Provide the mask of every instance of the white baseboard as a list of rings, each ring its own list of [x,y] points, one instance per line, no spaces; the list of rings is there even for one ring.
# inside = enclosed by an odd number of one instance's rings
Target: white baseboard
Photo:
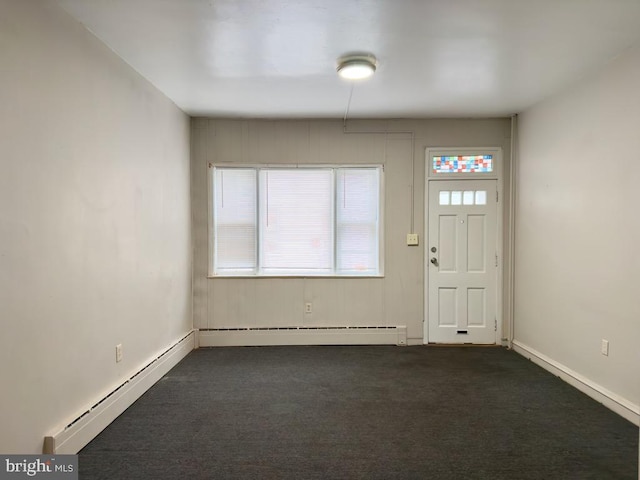
[[[160,354],[152,358],[146,365],[131,376],[115,389],[83,413],[75,420],[62,430],[50,436],[45,437],[43,454],[76,454],[131,405],[190,352],[195,348],[195,329],[186,335],[175,342]]]
[[[547,356],[524,344],[514,339],[512,343],[513,350],[532,361],[546,370],[559,377],[566,382],[636,425],[640,426],[640,407],[628,400],[614,393]]]
[[[273,328],[240,328],[218,329],[199,329],[197,344],[201,347],[234,346],[265,346],[288,345],[407,345],[406,326],[375,326],[373,327],[295,327]]]

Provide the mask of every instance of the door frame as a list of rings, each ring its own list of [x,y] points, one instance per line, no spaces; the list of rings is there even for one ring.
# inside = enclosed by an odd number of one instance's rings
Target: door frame
[[[429,255],[429,194],[431,182],[459,180],[475,180],[484,179],[497,181],[497,190],[498,200],[496,204],[496,252],[498,263],[496,275],[496,314],[495,345],[502,345],[504,312],[504,237],[504,211],[503,152],[501,147],[448,148],[426,147],[425,152],[425,173],[423,255],[424,282],[423,309],[423,344],[429,344],[429,265],[427,259]],[[435,155],[480,155],[483,154],[491,154],[495,160],[493,173],[476,173],[434,174],[431,167],[431,158]]]

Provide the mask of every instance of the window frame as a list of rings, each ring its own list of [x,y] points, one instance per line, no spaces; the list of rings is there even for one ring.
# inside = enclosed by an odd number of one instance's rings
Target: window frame
[[[208,278],[224,279],[241,278],[380,278],[384,277],[384,243],[385,175],[384,164],[256,164],[234,163],[208,163],[207,181],[208,185],[207,193],[208,255]],[[215,168],[234,169],[256,169],[256,192],[259,196],[259,178],[261,170],[268,170],[281,169],[286,170],[309,169],[314,170],[333,169],[332,203],[333,241],[333,271],[325,274],[303,273],[285,273],[279,274],[261,273],[259,255],[256,259],[257,266],[253,273],[215,273],[214,256],[215,243],[214,233],[215,227],[214,211],[215,193]],[[335,271],[337,254],[337,217],[335,204],[337,199],[336,178],[336,170],[349,168],[358,169],[377,169],[379,177],[378,202],[378,273],[366,273],[362,274],[352,273],[340,274]],[[260,215],[260,198],[256,196],[256,250],[261,250]]]

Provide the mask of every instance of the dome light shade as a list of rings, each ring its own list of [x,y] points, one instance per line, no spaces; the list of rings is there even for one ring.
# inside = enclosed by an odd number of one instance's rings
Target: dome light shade
[[[343,78],[349,80],[358,80],[367,78],[373,75],[376,70],[376,58],[372,55],[354,55],[343,57],[338,61],[337,73]]]

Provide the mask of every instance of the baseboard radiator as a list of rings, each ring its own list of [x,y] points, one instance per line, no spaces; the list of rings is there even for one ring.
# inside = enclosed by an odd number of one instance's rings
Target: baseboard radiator
[[[192,330],[160,353],[116,387],[97,401],[59,431],[44,438],[43,454],[75,454],[79,451],[141,396],[190,352],[195,348],[196,331]]]
[[[258,327],[202,329],[198,331],[198,347],[235,346],[265,346],[290,345],[407,345],[407,332],[406,326],[362,326],[344,327]]]

